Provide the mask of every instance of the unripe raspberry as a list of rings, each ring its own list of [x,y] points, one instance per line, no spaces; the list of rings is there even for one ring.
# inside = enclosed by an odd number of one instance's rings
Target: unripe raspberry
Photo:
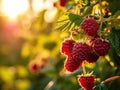
[[[97,61],[99,57],[98,54],[97,56],[95,52],[91,52],[88,56],[89,57],[85,60],[89,63],[93,63]]]
[[[107,54],[110,48],[110,43],[105,41],[99,40],[101,39],[97,39],[93,41],[92,47],[95,53],[99,56],[103,56]]]
[[[30,71],[34,73],[39,72],[37,71],[43,68],[43,67],[42,63],[41,65],[34,60],[29,63],[29,67]]]
[[[86,44],[82,43],[76,43],[73,48],[72,52],[72,56],[74,60],[78,61],[79,59],[81,61],[82,59],[82,61],[87,59],[88,56],[91,51],[91,47]]]
[[[90,36],[96,36],[97,34],[98,28],[99,30],[99,25],[95,19],[91,18],[87,18],[82,22],[81,27],[83,29],[84,33]]]
[[[65,62],[64,66],[66,69],[67,70],[71,72],[74,72],[76,70],[82,65],[82,61],[77,61],[72,58],[74,57],[68,57],[66,61]]]
[[[61,52],[64,53],[66,55],[70,56],[72,52],[73,47],[75,43],[75,41],[73,40],[66,40],[62,43]]]
[[[78,78],[78,82],[81,87],[85,90],[93,90],[94,84],[95,83],[94,76],[82,76]]]

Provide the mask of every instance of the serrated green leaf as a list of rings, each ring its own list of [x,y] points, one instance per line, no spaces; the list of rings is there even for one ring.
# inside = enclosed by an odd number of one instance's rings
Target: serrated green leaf
[[[62,22],[58,24],[55,28],[57,30],[59,30],[64,31],[69,22],[64,22],[66,23]]]
[[[80,25],[83,20],[84,19],[79,16],[80,15],[73,14],[69,13],[71,14],[61,16],[57,22],[55,28],[57,30],[66,31],[74,29],[76,27],[80,26]]]
[[[71,22],[74,23],[76,24],[74,25],[80,26],[80,25],[83,20],[83,18],[82,18],[78,15],[70,13],[69,15],[68,15]]]

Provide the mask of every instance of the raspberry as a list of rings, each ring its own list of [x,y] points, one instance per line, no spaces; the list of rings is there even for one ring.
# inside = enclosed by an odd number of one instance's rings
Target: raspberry
[[[101,39],[97,39],[93,41],[92,47],[95,53],[99,56],[103,56],[107,54],[110,48],[110,43],[105,41],[99,40]]]
[[[96,62],[99,57],[98,54],[97,56],[95,52],[91,52],[88,56],[89,57],[85,60],[89,63],[93,63]]]
[[[68,57],[64,65],[64,66],[66,69],[67,70],[71,72],[73,72],[79,68],[82,64],[82,61],[78,61],[78,62],[73,59],[73,57]]]
[[[81,87],[85,90],[93,90],[94,85],[95,81],[94,80],[94,76],[82,76],[78,78],[78,82]]]
[[[96,36],[97,34],[98,28],[99,30],[99,25],[95,19],[89,18],[87,18],[82,22],[81,27],[83,29],[84,33],[90,36]]]
[[[82,61],[87,59],[88,56],[91,51],[91,47],[86,44],[82,43],[76,43],[73,48],[72,52],[72,56],[74,60],[79,61],[77,60],[81,61],[82,59]]]
[[[42,67],[36,63],[32,61],[32,62],[29,63],[29,68],[31,72],[36,72]]]
[[[65,0],[59,0],[59,4],[62,8],[63,7],[66,5],[67,1]]]
[[[75,43],[75,41],[73,40],[66,40],[62,43],[61,52],[64,53],[66,55],[70,56],[72,52],[73,47]]]

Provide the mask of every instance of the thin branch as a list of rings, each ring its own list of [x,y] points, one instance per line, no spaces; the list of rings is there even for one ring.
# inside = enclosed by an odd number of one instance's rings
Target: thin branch
[[[115,76],[111,77],[101,82],[106,83],[107,83],[114,80],[119,79],[120,79],[120,76]]]

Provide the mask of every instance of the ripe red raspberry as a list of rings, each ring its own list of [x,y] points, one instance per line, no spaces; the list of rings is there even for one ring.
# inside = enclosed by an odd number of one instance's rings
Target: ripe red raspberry
[[[107,54],[110,48],[110,43],[105,41],[99,40],[101,39],[97,39],[93,41],[92,47],[95,53],[99,56],[103,56]]]
[[[73,47],[75,43],[75,41],[73,40],[66,40],[62,43],[61,52],[64,53],[66,55],[70,56],[72,52]]]
[[[64,66],[66,69],[67,70],[71,72],[73,72],[79,68],[82,64],[82,61],[76,61],[72,58],[74,57],[68,57],[66,61],[65,62]]]
[[[81,61],[82,59],[82,61],[87,59],[88,56],[91,51],[91,47],[86,44],[82,43],[76,43],[73,48],[72,53],[73,54],[71,54],[74,60],[79,61],[77,60]]]
[[[66,5],[67,1],[65,0],[59,0],[59,4],[62,8],[63,7]]]
[[[93,90],[94,84],[95,83],[94,76],[82,76],[78,78],[78,82],[81,87],[85,90]]]
[[[89,63],[93,63],[97,61],[99,57],[98,54],[97,56],[95,52],[91,52],[88,56],[89,57],[85,60]]]
[[[98,28],[99,30],[99,25],[95,19],[89,18],[87,18],[82,22],[81,27],[83,29],[84,33],[90,36],[96,36],[97,34]]]

